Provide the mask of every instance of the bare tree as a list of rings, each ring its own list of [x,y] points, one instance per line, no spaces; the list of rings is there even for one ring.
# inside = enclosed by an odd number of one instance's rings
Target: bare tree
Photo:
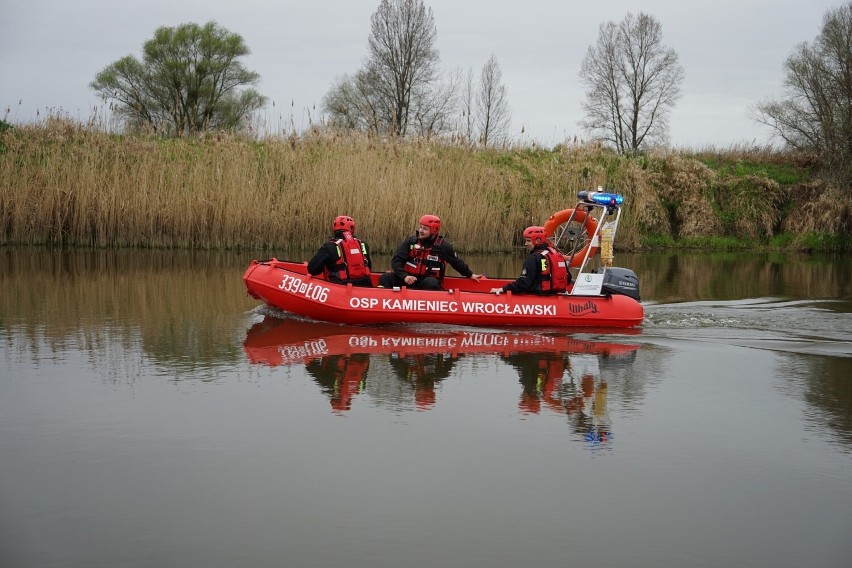
[[[358,95],[354,80],[350,75],[345,75],[336,79],[330,90],[323,97],[323,107],[329,116],[328,122],[334,128],[348,130],[366,130],[366,126],[362,120],[361,105],[358,104]]]
[[[680,86],[683,80],[683,70],[678,61],[678,54],[662,44],[662,25],[652,16],[641,13],[636,17],[629,13],[618,25],[610,21],[600,26],[596,45],[590,47],[583,61],[579,77],[587,88],[584,106],[585,116],[581,125],[594,136],[614,145],[620,153],[631,153],[653,144],[665,144],[668,139],[668,114],[680,95]]]
[[[829,166],[846,165],[852,157],[852,1],[843,6],[828,11],[824,17],[822,29],[812,44],[801,43],[785,61],[786,75],[784,83],[786,97],[780,100],[764,102],[758,105],[752,115],[756,120],[773,128],[776,134],[790,146],[797,149],[817,152]]]
[[[473,69],[469,69],[463,80],[461,88],[460,104],[461,110],[461,120],[459,126],[460,134],[465,143],[471,144],[473,140],[475,103],[475,85]]]
[[[505,141],[508,135],[510,116],[507,97],[507,90],[502,81],[502,73],[496,58],[493,53],[482,69],[479,86],[477,112],[477,125],[479,129],[479,142],[484,146],[499,144]]]
[[[329,116],[329,124],[334,128],[379,134],[385,131],[385,126],[388,122],[387,113],[383,113],[380,99],[373,87],[373,82],[366,71],[362,69],[353,76],[346,75],[340,78],[336,82],[324,97],[323,107]]]
[[[413,119],[413,127],[417,134],[428,138],[452,130],[453,126],[453,118],[458,104],[457,97],[458,87],[461,80],[459,72],[446,75],[443,79],[432,84],[429,90],[418,91],[413,96],[411,108],[416,109]]]
[[[437,76],[436,68],[439,60],[439,54],[435,46],[437,33],[432,10],[425,7],[423,0],[382,0],[377,10],[371,17],[371,33],[368,39],[368,56],[365,69],[372,81],[377,99],[381,102],[389,132],[398,135],[406,134],[412,112],[412,98],[423,98]]]
[[[450,131],[456,126],[452,121],[458,102],[457,90],[461,81],[457,74],[441,78],[438,69],[439,54],[435,46],[437,32],[432,11],[425,7],[423,0],[382,0],[371,20],[371,31],[368,41],[368,54],[362,68],[352,76],[345,76],[337,81],[325,96],[323,107],[328,116],[328,123],[333,127],[400,136],[415,134],[429,137]]]
[[[371,20],[371,31],[368,41],[368,55],[362,68],[353,76],[346,76],[339,80],[324,97],[324,108],[331,126],[401,136],[413,132],[429,136],[443,132],[450,128],[449,116],[455,112],[457,79],[451,77],[442,81],[437,70],[439,55],[435,45],[437,35],[432,10],[425,7],[423,0],[382,0]]]

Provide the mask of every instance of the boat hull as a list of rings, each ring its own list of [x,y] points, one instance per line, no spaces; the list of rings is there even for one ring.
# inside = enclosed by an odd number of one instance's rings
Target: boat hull
[[[400,323],[422,323],[485,326],[628,328],[641,324],[644,315],[641,303],[627,296],[615,294],[611,295],[577,296],[564,294],[552,296],[505,294],[495,295],[487,292],[493,287],[498,287],[509,281],[505,279],[485,279],[479,282],[464,278],[446,277],[443,291],[428,291],[405,288],[367,288],[335,284],[307,274],[305,264],[272,259],[264,261],[253,261],[242,276],[249,295],[281,310],[320,321],[361,325]]]

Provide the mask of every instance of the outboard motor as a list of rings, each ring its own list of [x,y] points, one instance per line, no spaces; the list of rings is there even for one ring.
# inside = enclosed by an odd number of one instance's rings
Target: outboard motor
[[[631,270],[624,268],[616,267],[606,268],[602,289],[602,293],[607,294],[619,294],[628,296],[640,302],[639,281],[637,275]]]

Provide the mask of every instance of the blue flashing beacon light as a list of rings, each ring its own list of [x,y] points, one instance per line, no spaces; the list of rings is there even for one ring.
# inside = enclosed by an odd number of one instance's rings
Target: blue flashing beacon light
[[[623,202],[623,196],[619,194],[597,191],[582,191],[577,194],[579,199],[586,202],[610,206],[620,206]]]

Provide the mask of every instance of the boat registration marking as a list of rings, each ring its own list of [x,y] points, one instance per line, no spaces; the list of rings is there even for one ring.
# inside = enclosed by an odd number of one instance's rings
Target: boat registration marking
[[[309,283],[290,275],[284,275],[278,288],[286,292],[302,295],[310,299],[325,303],[328,299],[329,289],[321,285],[313,283]]]

